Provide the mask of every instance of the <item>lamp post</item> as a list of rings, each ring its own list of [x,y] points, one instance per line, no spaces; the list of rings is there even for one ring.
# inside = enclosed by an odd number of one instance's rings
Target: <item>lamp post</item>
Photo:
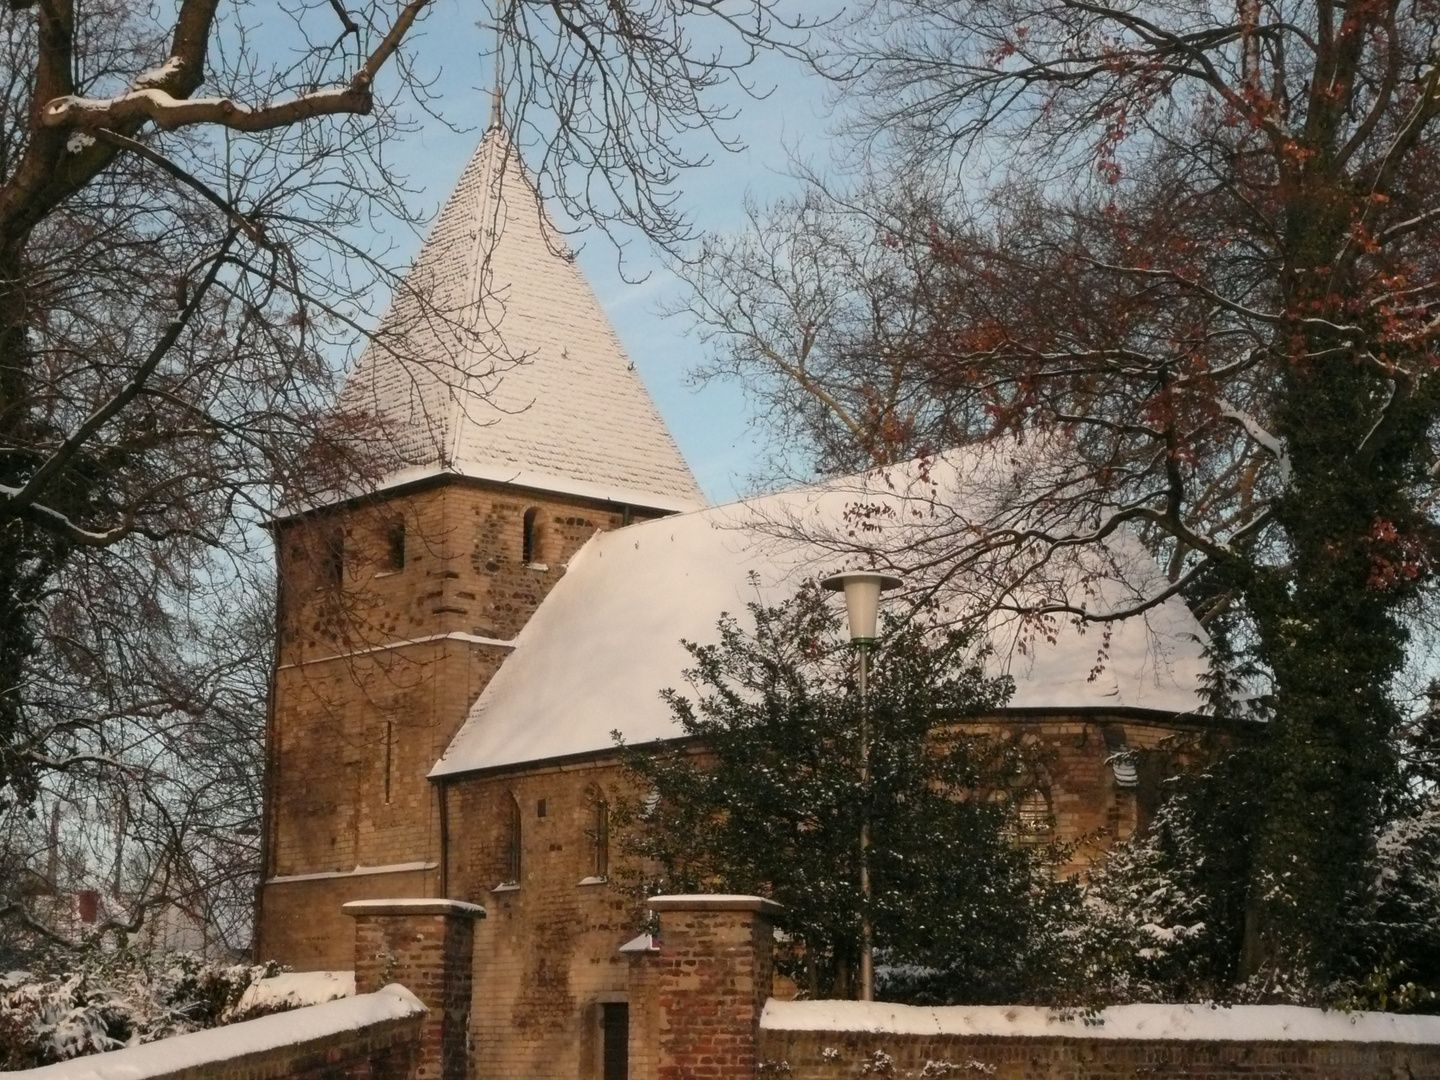
[[[821,580],[823,589],[844,593],[850,638],[857,651],[857,687],[860,703],[859,767],[862,804],[861,811],[859,876],[862,902],[861,921],[862,948],[861,952],[860,999],[872,1002],[874,991],[873,952],[873,930],[870,913],[871,887],[869,869],[870,826],[868,794],[870,774],[869,765],[870,734],[869,730],[868,685],[870,658],[876,639],[879,600],[882,592],[898,587],[902,583],[899,578],[872,571],[848,571]]]

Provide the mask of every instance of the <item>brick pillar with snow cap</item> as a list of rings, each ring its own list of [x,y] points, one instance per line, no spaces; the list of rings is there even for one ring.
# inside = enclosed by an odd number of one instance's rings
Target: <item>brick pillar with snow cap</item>
[[[392,982],[405,986],[430,1009],[422,1039],[422,1056],[415,1080],[466,1080],[468,1073],[468,1031],[472,991],[474,922],[486,916],[482,906],[445,899],[381,899],[346,902],[341,909],[355,920],[355,981],[357,994],[371,993]]]
[[[770,994],[773,976],[773,916],[782,908],[774,902],[757,896],[713,895],[653,896],[647,903],[659,916],[658,954],[654,958],[658,1004],[658,1080],[754,1080],[757,1073],[757,1045],[761,1012]]]

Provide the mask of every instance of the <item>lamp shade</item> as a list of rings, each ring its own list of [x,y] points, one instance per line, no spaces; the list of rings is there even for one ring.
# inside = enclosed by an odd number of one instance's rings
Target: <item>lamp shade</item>
[[[853,644],[871,644],[876,637],[880,593],[900,586],[901,582],[899,578],[872,571],[850,571],[831,576],[821,581],[821,587],[831,591],[843,592],[846,602],[849,632]]]

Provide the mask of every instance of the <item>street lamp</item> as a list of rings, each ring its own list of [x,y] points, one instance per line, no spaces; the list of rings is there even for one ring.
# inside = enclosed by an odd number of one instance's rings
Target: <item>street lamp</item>
[[[843,592],[846,602],[848,626],[851,640],[857,651],[857,686],[860,702],[860,775],[862,803],[860,837],[860,887],[862,900],[860,996],[862,1001],[872,1001],[874,993],[873,952],[873,931],[870,912],[871,890],[869,867],[870,828],[868,794],[869,782],[869,716],[867,699],[870,656],[876,640],[879,601],[881,593],[901,586],[900,578],[871,571],[849,571],[823,579],[820,586],[830,591]]]

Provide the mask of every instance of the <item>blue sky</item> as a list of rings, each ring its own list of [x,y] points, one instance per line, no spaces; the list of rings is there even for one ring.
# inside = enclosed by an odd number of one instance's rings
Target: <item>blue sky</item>
[[[762,452],[763,434],[750,429],[743,393],[733,385],[690,386],[687,376],[704,349],[683,320],[662,318],[658,308],[682,286],[637,235],[625,250],[626,276],[645,281],[628,284],[617,271],[615,249],[606,236],[593,232],[570,238],[583,269],[708,497],[721,502],[741,493]],[[746,192],[764,200],[792,188],[786,174],[792,151],[812,160],[828,153],[824,85],[780,57],[768,57],[746,77],[759,88],[774,89],[765,100],[754,100],[735,89],[723,98],[740,112],[727,131],[747,144],[738,154],[714,146],[711,165],[683,176],[679,188],[683,209],[701,228],[724,231],[740,225]],[[488,116],[491,67],[479,58],[491,34],[473,23],[485,10],[450,0],[434,10],[417,44],[424,63],[441,67],[435,90],[444,119],[467,130],[457,134],[438,121],[418,117],[420,129],[406,140],[404,158],[412,182],[422,189],[419,206],[432,215],[449,192],[480,137]],[[399,254],[408,259],[419,241],[408,233],[392,237]]]

